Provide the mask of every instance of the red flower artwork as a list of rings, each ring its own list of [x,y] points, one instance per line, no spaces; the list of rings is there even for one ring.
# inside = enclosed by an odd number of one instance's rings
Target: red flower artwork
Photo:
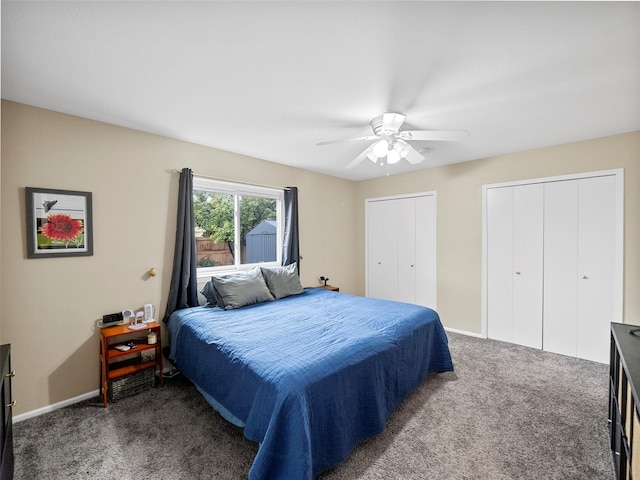
[[[42,234],[46,237],[55,240],[66,241],[70,241],[83,232],[83,224],[82,220],[77,220],[66,214],[55,214],[48,216],[47,221],[41,228]]]

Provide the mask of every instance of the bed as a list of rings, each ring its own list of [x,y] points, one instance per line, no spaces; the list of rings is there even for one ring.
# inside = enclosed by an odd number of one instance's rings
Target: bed
[[[183,309],[172,314],[168,321],[170,340],[170,359],[224,418],[241,427],[247,438],[260,444],[249,474],[251,480],[274,479],[303,480],[316,478],[319,474],[342,462],[359,442],[382,431],[389,416],[410,393],[432,372],[453,371],[446,335],[436,312],[421,306],[354,296],[316,288],[308,288],[299,294],[229,310],[208,306]]]

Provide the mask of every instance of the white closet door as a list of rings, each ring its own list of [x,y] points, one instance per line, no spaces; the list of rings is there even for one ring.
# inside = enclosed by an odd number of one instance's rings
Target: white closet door
[[[538,335],[542,340],[541,348],[547,351],[605,363],[609,362],[610,322],[622,322],[622,240],[621,235],[622,223],[622,170],[613,170],[586,175],[577,175],[538,180],[531,184],[492,186],[485,189],[486,267],[486,324],[488,337],[540,348],[539,344],[532,340]],[[535,300],[537,287],[542,304]],[[535,321],[541,308],[540,323]],[[541,247],[539,233],[543,233]]]
[[[605,363],[609,362],[609,334],[610,322],[615,320],[615,269],[616,247],[615,241],[616,217],[616,176],[604,176],[549,183],[545,188],[545,226],[544,327],[543,346],[544,350]]]
[[[370,200],[366,202],[367,280],[366,295],[370,297],[401,301],[436,308],[436,200],[434,194],[417,194],[416,196]]]
[[[402,302],[411,303],[415,303],[416,299],[416,270],[415,266],[416,260],[416,203],[415,198],[402,198],[397,200],[398,204],[398,227],[397,231],[398,237],[398,295],[397,299]]]
[[[571,356],[577,356],[577,342],[576,335],[578,318],[577,314],[578,296],[578,253],[577,249],[578,241],[578,180],[562,181],[545,183],[544,230],[544,295],[543,350]]]
[[[614,176],[606,176],[581,179],[578,186],[578,223],[579,227],[578,246],[578,312],[577,335],[577,357],[604,363],[609,361],[610,322],[615,320],[615,276],[616,180]]]
[[[514,187],[502,187],[489,189],[486,191],[487,256],[487,333],[489,338],[513,343],[513,243]]]
[[[543,187],[540,183],[524,186],[495,188],[487,190],[487,222],[488,246],[487,263],[488,273],[487,293],[488,337],[536,348],[542,348],[542,305],[543,271],[542,266],[543,248]]]
[[[421,305],[429,307],[435,310],[437,308],[436,267],[436,199],[434,195],[426,195],[415,198],[416,221],[416,229],[415,242],[417,246],[415,256],[415,303]]]
[[[367,296],[375,298],[397,300],[398,296],[398,204],[397,200],[372,201],[367,203],[367,246],[368,250],[367,269]]]
[[[513,342],[518,344],[541,349],[542,345],[543,277],[543,199],[544,191],[542,183],[514,187],[513,267],[514,271],[513,280]]]

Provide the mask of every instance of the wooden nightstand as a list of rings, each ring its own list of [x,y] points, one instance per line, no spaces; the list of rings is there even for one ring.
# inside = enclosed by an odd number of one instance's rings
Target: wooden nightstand
[[[339,287],[334,286],[330,285],[325,285],[327,286],[320,286],[316,288],[320,288],[332,291],[339,292]]]
[[[154,321],[147,324],[141,330],[132,330],[128,328],[128,324],[102,328],[100,338],[100,389],[103,396],[104,407],[107,407],[107,393],[109,389],[109,383],[117,381],[124,382],[125,376],[133,379],[136,374],[148,375],[152,380],[151,384],[155,383],[155,369],[159,369],[160,386],[163,386],[163,363],[161,337],[161,325]],[[136,348],[125,351],[117,350],[114,346],[130,342],[136,343]],[[152,332],[156,334],[156,344],[147,344],[147,335]]]

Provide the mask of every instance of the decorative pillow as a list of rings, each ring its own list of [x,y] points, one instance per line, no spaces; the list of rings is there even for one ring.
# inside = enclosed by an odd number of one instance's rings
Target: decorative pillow
[[[300,282],[299,276],[297,272],[297,262],[286,266],[276,267],[261,267],[262,274],[271,293],[275,299],[283,298],[292,295],[303,293],[303,288]]]
[[[212,282],[208,280],[200,291],[201,294],[205,297],[207,301],[207,305],[213,306],[217,306],[217,300],[215,296],[215,291]]]
[[[228,310],[242,307],[247,305],[269,301],[274,299],[267,286],[259,268],[255,268],[247,272],[240,272],[218,276],[213,276],[211,281],[213,286],[218,305]]]

